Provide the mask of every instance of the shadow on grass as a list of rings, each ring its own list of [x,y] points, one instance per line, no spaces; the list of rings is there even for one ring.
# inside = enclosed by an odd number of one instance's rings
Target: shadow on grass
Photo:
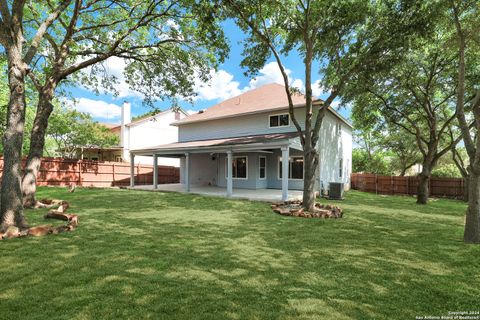
[[[476,281],[480,270],[478,247],[462,245],[461,240],[464,203],[440,200],[428,206],[417,206],[412,198],[394,197],[385,198],[357,192],[347,193],[347,200],[339,203],[345,209],[345,218],[336,220],[302,219],[275,215],[265,203],[227,200],[219,198],[170,193],[158,193],[105,189],[78,189],[73,195],[61,189],[41,188],[40,196],[65,199],[72,203],[71,211],[80,214],[80,226],[72,233],[2,242],[0,268],[4,283],[0,298],[2,314],[17,318],[106,318],[279,319],[338,319],[407,318],[425,314],[442,314],[454,310],[473,310],[480,292]],[[27,211],[29,222],[40,222],[43,211]]]

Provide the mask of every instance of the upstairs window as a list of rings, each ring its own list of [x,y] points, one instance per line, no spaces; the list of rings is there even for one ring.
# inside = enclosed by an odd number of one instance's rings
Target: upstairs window
[[[277,115],[273,115],[269,116],[269,126],[270,128],[281,127],[286,127],[290,125],[289,120],[289,114],[281,114]]]

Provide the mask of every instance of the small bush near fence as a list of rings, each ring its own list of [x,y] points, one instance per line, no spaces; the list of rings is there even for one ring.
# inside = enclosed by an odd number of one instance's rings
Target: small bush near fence
[[[353,173],[351,176],[351,188],[357,190],[368,192],[372,192],[380,194],[401,195],[416,195],[419,181],[419,178],[415,176],[386,176],[371,174],[365,174]],[[460,178],[450,178],[432,177],[429,182],[430,195],[437,197],[444,197],[462,199],[464,194],[464,181]]]
[[[37,185],[44,186],[65,186],[72,185],[92,187],[128,186],[130,183],[130,163],[111,162],[80,160],[76,160],[57,158],[43,158],[37,180]],[[179,168],[171,166],[158,166],[158,184],[173,183],[179,183]],[[135,165],[135,185],[149,185],[153,184],[153,166],[149,165]],[[3,172],[3,159],[0,158],[0,173]]]

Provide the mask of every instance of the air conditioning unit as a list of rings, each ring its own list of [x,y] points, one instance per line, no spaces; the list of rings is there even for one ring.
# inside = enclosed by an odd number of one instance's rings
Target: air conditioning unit
[[[344,199],[343,198],[344,187],[344,183],[340,183],[330,182],[329,185],[329,199],[340,200]]]

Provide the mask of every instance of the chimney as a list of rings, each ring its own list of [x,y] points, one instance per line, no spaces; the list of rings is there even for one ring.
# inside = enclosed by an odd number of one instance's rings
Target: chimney
[[[120,146],[124,148],[123,149],[122,155],[123,161],[130,161],[129,152],[130,147],[129,134],[129,127],[126,125],[131,123],[131,105],[128,101],[124,101],[121,111],[121,127],[120,142]]]
[[[130,123],[131,121],[131,105],[129,102],[125,101],[124,101],[122,106],[121,115],[121,120],[122,126]]]

